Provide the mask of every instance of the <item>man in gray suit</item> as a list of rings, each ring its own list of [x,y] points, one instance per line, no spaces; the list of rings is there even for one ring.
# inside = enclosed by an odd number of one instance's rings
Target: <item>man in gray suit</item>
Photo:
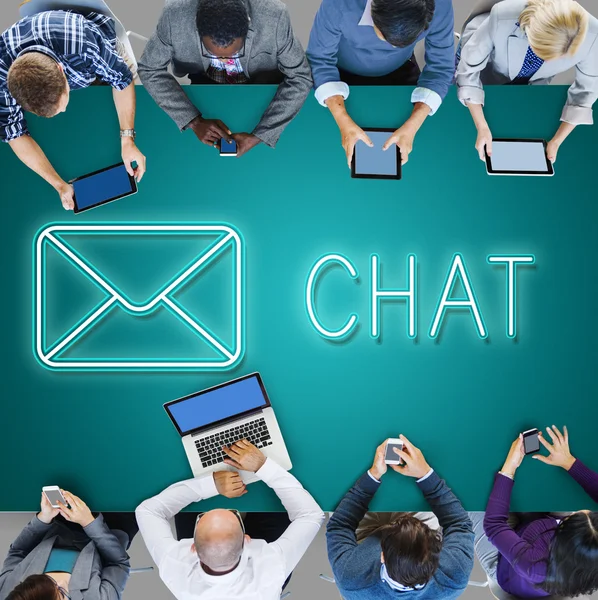
[[[278,0],[167,0],[155,33],[147,45],[139,65],[139,75],[143,84],[157,103],[175,122],[180,130],[191,129],[202,143],[218,147],[221,138],[234,139],[237,144],[237,156],[241,156],[261,142],[273,148],[284,129],[300,110],[312,86],[311,72],[303,49],[293,32],[288,12],[284,4]],[[252,133],[233,133],[221,120],[205,118],[200,110],[193,104],[174,77],[188,75],[192,83],[278,83],[280,87]],[[167,70],[171,64],[174,75]]]

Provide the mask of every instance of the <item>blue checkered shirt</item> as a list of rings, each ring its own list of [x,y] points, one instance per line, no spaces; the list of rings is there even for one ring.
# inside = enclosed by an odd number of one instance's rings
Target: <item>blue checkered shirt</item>
[[[84,16],[78,13],[61,11],[48,11],[21,20],[4,32],[0,37],[0,139],[7,142],[28,134],[27,124],[21,107],[9,93],[7,82],[8,71],[13,62],[24,52],[33,51],[45,53],[61,64],[71,90],[87,87],[98,78],[118,90],[123,90],[132,83],[133,77],[129,68],[118,53],[116,47],[116,34],[113,20],[107,16],[91,13]]]

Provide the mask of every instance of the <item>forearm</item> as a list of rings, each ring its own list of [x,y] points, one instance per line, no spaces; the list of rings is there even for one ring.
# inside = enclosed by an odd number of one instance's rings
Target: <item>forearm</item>
[[[484,115],[483,106],[482,104],[468,102],[467,105],[473,120],[475,126],[478,131],[485,128],[488,128],[488,125]]]
[[[10,147],[19,159],[28,167],[36,173],[58,191],[63,186],[67,184],[58,174],[40,147],[31,136],[25,135],[9,142]]]
[[[36,515],[27,525],[11,545],[7,556],[2,567],[2,571],[12,570],[41,542],[44,536],[51,527],[51,523],[43,523]]]
[[[418,132],[421,127],[426,119],[429,115],[431,111],[430,107],[426,104],[421,102],[416,102],[411,115],[404,124],[402,128],[411,130],[414,135]]]
[[[136,99],[135,86],[132,84],[123,90],[119,90],[113,89],[113,97],[121,130],[129,130],[135,128]]]
[[[339,95],[328,98],[325,103],[340,129],[349,122],[353,122],[345,107],[345,101],[343,97]]]
[[[565,139],[569,136],[571,132],[575,129],[576,125],[571,123],[565,122],[561,122],[559,127],[552,139],[552,141],[558,143],[559,145],[563,143]]]

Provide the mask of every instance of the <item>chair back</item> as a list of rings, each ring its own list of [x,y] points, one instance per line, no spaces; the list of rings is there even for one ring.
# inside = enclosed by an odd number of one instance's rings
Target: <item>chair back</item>
[[[473,19],[478,16],[483,14],[490,13],[494,5],[502,0],[478,0],[474,5],[466,20],[463,25],[461,32],[463,32],[468,23]]]

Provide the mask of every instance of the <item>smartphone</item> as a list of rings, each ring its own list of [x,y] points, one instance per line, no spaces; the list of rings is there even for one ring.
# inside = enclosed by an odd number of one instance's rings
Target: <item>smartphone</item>
[[[535,453],[539,452],[540,448],[539,433],[538,429],[533,428],[524,432],[523,433],[524,450],[526,455]]]
[[[237,145],[235,140],[233,139],[229,143],[225,138],[221,138],[220,143],[220,156],[237,156]]]
[[[391,465],[400,465],[404,463],[401,457],[394,452],[394,447],[403,451],[404,445],[403,441],[397,438],[389,438],[386,445],[385,452],[385,463]]]
[[[48,501],[53,508],[59,508],[58,502],[60,502],[64,505],[68,505],[58,486],[47,486],[42,488],[42,490]]]

